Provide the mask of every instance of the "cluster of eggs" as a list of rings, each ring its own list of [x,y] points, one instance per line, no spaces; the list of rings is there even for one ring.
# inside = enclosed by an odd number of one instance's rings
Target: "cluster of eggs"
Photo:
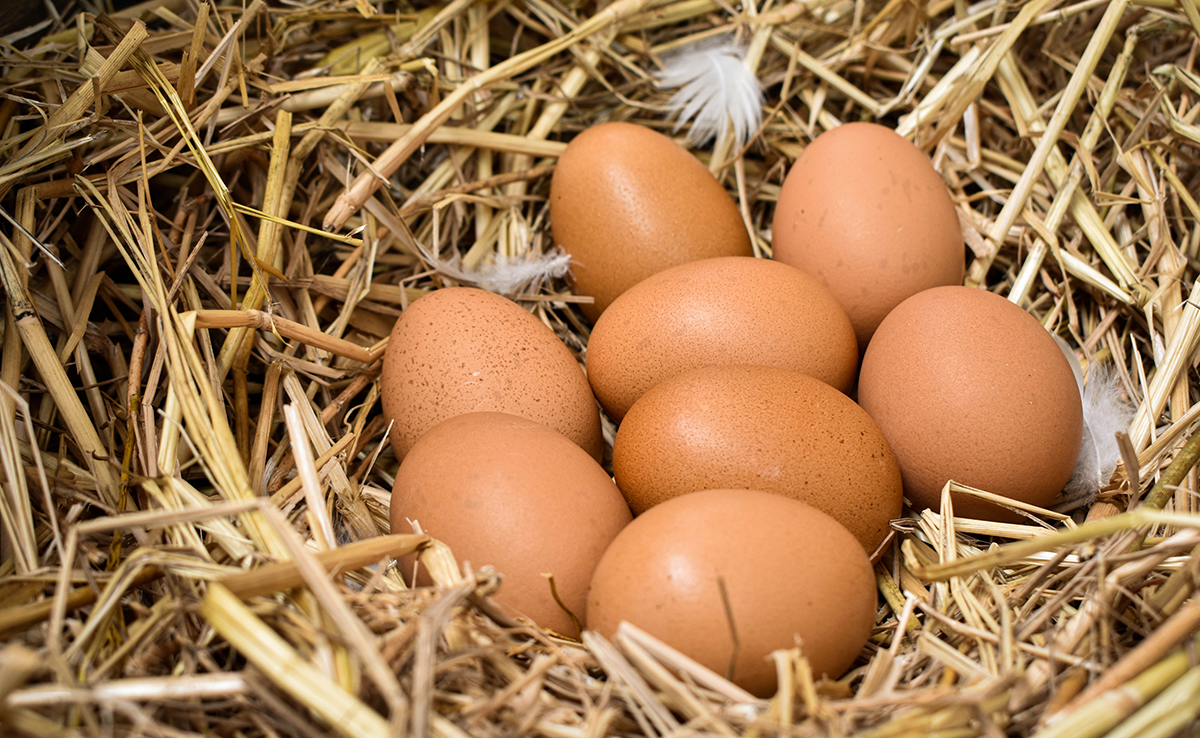
[[[773,227],[774,260],[755,259],[742,215],[724,189],[692,155],[661,134],[627,123],[600,124],[575,138],[559,161],[550,190],[554,239],[572,254],[575,292],[596,297],[584,312],[595,322],[587,347],[587,374],[548,325],[506,298],[473,288],[441,288],[412,303],[395,324],[383,365],[383,405],[400,465],[391,502],[393,530],[415,521],[471,565],[493,565],[506,576],[498,599],[541,625],[571,636],[584,626],[608,636],[627,620],[761,696],[776,686],[770,652],[801,643],[815,675],[838,678],[860,654],[876,619],[875,580],[869,555],[882,546],[906,496],[915,508],[936,507],[949,478],[1039,506],[1049,502],[1071,475],[1083,430],[1074,372],[1049,333],[1024,310],[993,294],[963,287],[963,242],[952,200],[925,155],[890,130],[871,124],[849,124],[815,139],[790,171],[779,194]],[[601,467],[604,449],[598,403],[619,424],[612,450],[612,477]],[[1003,507],[967,498],[955,499],[956,513],[1005,520]]]

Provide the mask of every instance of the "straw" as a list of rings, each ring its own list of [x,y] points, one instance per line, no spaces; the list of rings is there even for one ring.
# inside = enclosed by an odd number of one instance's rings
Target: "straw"
[[[112,13],[52,16],[43,27],[0,30],[0,274],[4,293],[0,377],[0,733],[75,736],[192,735],[642,736],[1165,736],[1185,732],[1197,716],[1200,555],[1196,359],[1200,344],[1200,204],[1200,79],[1195,60],[1200,14],[1194,1],[776,2],[735,6],[713,0],[397,4],[150,1]],[[789,167],[819,132],[856,120],[881,122],[923,148],[951,194],[964,234],[969,285],[1003,294],[1068,343],[1086,368],[1108,368],[1136,413],[1116,473],[1097,493],[1033,507],[954,480],[945,489],[1018,510],[1019,523],[961,518],[951,508],[905,511],[873,558],[879,601],[871,637],[845,676],[815,682],[803,642],[781,642],[769,656],[780,690],[760,700],[634,624],[569,640],[512,616],[504,571],[463,569],[453,547],[426,534],[391,529],[390,494],[401,467],[381,411],[387,338],[398,315],[432,289],[487,284],[492,265],[556,253],[547,202],[556,161],[576,134],[604,120],[628,121],[669,134],[668,92],[653,84],[665,54],[700,40],[736,38],[764,88],[763,123],[746,146],[690,149],[728,191],[758,256],[769,256],[778,195]],[[555,332],[585,367],[590,328],[567,281],[550,278],[509,296]],[[758,626],[739,614],[739,640]],[[539,534],[513,523],[513,539]]]

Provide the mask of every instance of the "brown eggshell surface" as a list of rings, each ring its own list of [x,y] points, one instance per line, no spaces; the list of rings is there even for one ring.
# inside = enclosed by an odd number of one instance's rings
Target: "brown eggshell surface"
[[[770,696],[776,689],[776,668],[769,655],[773,650],[794,648],[798,636],[815,677],[839,678],[853,663],[866,642],[874,622],[876,600],[874,575],[866,555],[853,536],[829,516],[807,505],[781,496],[750,490],[708,490],[673,499],[638,516],[611,544],[595,571],[588,597],[588,628],[610,638],[623,620],[648,632],[723,676],[733,655],[733,640],[721,593],[721,582],[726,588],[739,641],[732,681],[760,697]]]
[[[656,386],[634,405],[619,428],[613,450],[613,467],[618,485],[636,513],[697,490],[720,488],[759,489],[802,501],[824,511],[850,530],[867,552],[873,552],[887,534],[889,521],[901,515],[902,489],[900,470],[883,434],[864,410],[844,395],[810,376],[775,367],[733,365],[703,368],[683,373]]]
[[[595,304],[580,306],[593,323],[619,294],[652,274],[689,261],[717,256],[752,255],[751,246],[744,223],[731,197],[696,157],[667,137],[648,128],[624,122],[610,122],[591,127],[574,138],[557,162],[551,181],[550,212],[554,241],[572,256],[573,292],[595,297]]]
[[[934,286],[962,284],[964,269],[964,241],[955,208],[943,181],[924,154],[894,131],[875,123],[852,123],[830,130],[816,138],[802,153],[786,177],[778,198],[772,229],[773,258],[811,273],[836,296],[848,313],[862,349],[886,314],[907,297]]]
[[[491,564],[504,578],[496,599],[543,626],[567,635],[578,635],[569,617],[554,601],[545,573],[553,574],[558,595],[582,622],[586,613],[586,594],[592,572],[607,546],[631,519],[630,511],[607,473],[577,445],[545,426],[504,413],[468,413],[444,421],[422,436],[402,463],[396,477],[390,511],[392,530],[399,532],[412,530],[407,520],[418,520],[425,532],[448,545],[459,562],[469,562],[474,569]]]
[[[422,433],[439,422],[462,413],[477,411],[506,412],[541,423],[565,435],[598,460],[604,450],[598,409],[581,367],[567,348],[547,326],[512,301],[476,288],[445,288],[423,295],[403,312],[393,328],[383,362],[381,392],[384,418],[396,421],[390,435],[397,455],[401,460]]]
[[[619,421],[639,397],[655,385],[688,369],[714,365],[749,364],[776,366],[808,374],[844,392],[853,386],[859,356],[853,328],[835,298],[811,277],[786,264],[748,257],[728,257],[692,262],[655,274],[619,297],[597,323],[589,339],[587,361],[589,380],[596,396],[612,418]]]
[[[1002,297],[983,290],[957,286],[930,289],[903,302],[882,322],[864,357],[859,386],[859,403],[878,423],[896,455],[904,481],[905,493],[916,509],[940,509],[942,487],[950,480],[1039,506],[1047,506],[1069,480],[1079,452],[1082,435],[1082,411],[1079,391],[1072,369],[1049,333],[1028,313]],[[1011,512],[968,496],[953,496],[955,515],[1000,520],[1017,520]]]

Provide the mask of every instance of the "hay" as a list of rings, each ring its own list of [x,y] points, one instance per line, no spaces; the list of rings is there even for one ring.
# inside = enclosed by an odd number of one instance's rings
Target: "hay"
[[[714,0],[618,0],[606,6],[521,0],[414,7],[366,2],[201,4],[187,0],[155,0],[107,15],[69,14],[5,37],[0,52],[0,268],[6,305],[0,361],[0,636],[0,733],[45,736],[541,735],[558,738],[616,735],[1111,736],[1194,735],[1199,704],[1200,518],[1195,357],[1200,336],[1199,75],[1195,70],[1200,14],[1193,0],[1032,1],[1027,4],[825,0],[735,8]],[[746,150],[696,151],[736,197],[760,254],[770,255],[769,218],[786,168],[812,136],[843,121],[883,120],[926,148],[954,194],[974,259],[966,280],[1011,298],[1072,344],[1085,364],[1109,365],[1138,409],[1115,480],[1098,495],[1006,526],[927,512],[901,520],[876,569],[883,605],[859,665],[839,681],[813,683],[801,649],[775,653],[780,694],[760,701],[635,629],[573,643],[512,619],[488,599],[501,580],[490,569],[463,575],[447,548],[421,535],[388,535],[387,501],[396,464],[377,414],[379,357],[395,315],[423,292],[452,284],[486,284],[495,266],[551,255],[545,197],[554,160],[572,135],[601,120],[632,120],[665,130],[666,92],[652,82],[662,55],[689,42],[733,32],[766,89],[765,122]],[[513,295],[581,353],[588,334],[561,282],[539,280]],[[438,586],[408,590],[389,561],[419,549]]]

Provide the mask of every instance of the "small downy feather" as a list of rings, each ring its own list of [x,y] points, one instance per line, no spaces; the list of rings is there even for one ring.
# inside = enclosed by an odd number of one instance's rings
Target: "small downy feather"
[[[1122,399],[1122,388],[1118,374],[1104,367],[1093,364],[1089,366],[1087,383],[1082,392],[1084,420],[1084,434],[1079,457],[1071,479],[1066,489],[1070,496],[1093,495],[1108,483],[1121,457],[1120,450],[1115,437],[1116,432],[1127,432],[1134,413],[1133,408]]]
[[[512,295],[526,291],[537,291],[546,281],[565,276],[570,267],[571,259],[570,254],[553,252],[532,258],[496,256],[492,264],[485,265],[477,270],[477,284],[482,288],[505,295]]]
[[[744,65],[745,49],[732,41],[720,40],[694,44],[664,59],[664,67],[658,76],[658,86],[665,89],[678,88],[668,103],[672,114],[676,116],[676,132],[689,121],[693,121],[687,140],[694,146],[702,145],[715,137],[720,141],[727,136],[731,127],[738,147],[744,146],[761,124],[763,92],[760,80]]]
[[[1065,489],[1067,499],[1091,497],[1108,483],[1121,457],[1115,434],[1127,431],[1134,414],[1133,408],[1122,398],[1122,387],[1117,373],[1103,366],[1093,363],[1089,364],[1086,385],[1079,361],[1068,345],[1058,336],[1054,336],[1070,362],[1080,388],[1084,422],[1082,444],[1072,476]]]
[[[442,259],[418,242],[418,249],[429,266],[452,279],[509,297],[525,292],[535,292],[552,279],[564,277],[570,269],[571,259],[570,255],[556,250],[546,254],[509,257],[498,254],[494,256],[493,261],[469,270],[463,268],[458,253],[449,259]]]

